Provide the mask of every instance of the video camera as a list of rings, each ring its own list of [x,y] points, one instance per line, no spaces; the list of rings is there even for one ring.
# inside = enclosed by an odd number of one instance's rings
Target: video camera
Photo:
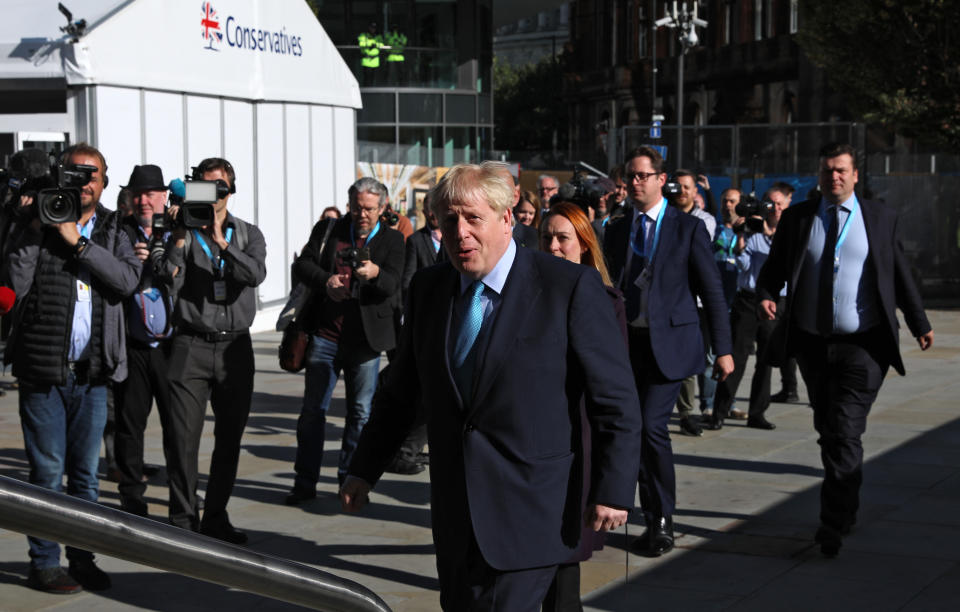
[[[166,232],[179,227],[190,229],[196,229],[213,225],[215,218],[214,205],[218,199],[220,187],[218,181],[188,180],[177,183],[177,180],[171,182],[171,204],[179,205],[179,213],[175,219],[166,213],[159,213],[154,215],[152,224],[154,232],[161,235]],[[180,193],[180,185],[184,190]]]
[[[390,208],[387,208],[380,218],[382,222],[391,227],[395,225],[399,222],[399,215]]]
[[[597,208],[600,198],[604,196],[606,192],[599,186],[592,181],[588,180],[578,171],[568,183],[561,185],[556,195],[551,198],[551,204],[556,198],[556,201],[570,202],[578,206],[586,213],[589,208]]]
[[[49,156],[39,149],[25,149],[18,152],[11,158],[9,168],[3,170],[0,176],[4,191],[3,200],[19,214],[36,215],[44,225],[50,225],[68,222],[76,222],[82,215],[81,188],[90,182],[92,175],[99,170],[96,166],[80,164],[51,164]],[[28,196],[34,200],[34,205],[21,207],[19,201],[21,196]]]
[[[336,255],[339,260],[344,264],[349,265],[352,269],[356,269],[362,265],[365,262],[370,260],[370,249],[365,247],[360,248],[354,247],[348,247],[338,251]]]

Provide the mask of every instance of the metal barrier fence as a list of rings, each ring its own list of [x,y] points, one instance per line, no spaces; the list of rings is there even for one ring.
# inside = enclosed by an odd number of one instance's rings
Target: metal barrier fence
[[[362,585],[301,564],[259,553],[175,527],[21,482],[0,475],[0,528],[37,536],[91,551],[314,609],[332,612],[389,612],[389,607],[374,593]]]

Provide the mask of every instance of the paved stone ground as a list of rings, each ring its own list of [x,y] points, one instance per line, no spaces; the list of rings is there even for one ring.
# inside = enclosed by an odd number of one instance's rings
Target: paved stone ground
[[[608,538],[608,546],[583,567],[582,587],[586,610],[871,610],[956,610],[960,595],[960,312],[932,311],[937,346],[923,354],[906,334],[901,339],[909,376],[889,375],[871,416],[865,442],[867,462],[859,523],[836,560],[822,559],[811,541],[817,524],[818,486],[822,473],[808,406],[774,404],[768,417],[779,426],[772,432],[748,429],[737,422],[697,439],[677,435],[677,421],[672,424],[678,472],[677,550],[657,560],[624,553],[628,540],[643,531],[638,519]],[[278,334],[256,334],[257,370],[253,411],[244,439],[239,478],[230,507],[232,521],[251,535],[250,549],[306,563],[367,585],[397,611],[438,610],[437,580],[429,528],[429,482],[425,474],[410,477],[388,475],[372,496],[373,503],[360,517],[339,514],[334,467],[343,423],[343,388],[337,385],[318,498],[298,508],[281,503],[292,482],[296,424],[303,378],[278,371],[275,356]],[[22,534],[0,531],[0,610],[293,610],[294,606],[104,556],[99,562],[114,578],[110,591],[66,596],[46,595],[26,588],[27,546]],[[0,399],[0,474],[26,480],[27,468],[22,445],[15,390]],[[147,495],[153,517],[163,519],[166,513],[165,477],[162,471],[151,480]],[[149,463],[163,465],[158,418],[152,414],[145,453]],[[201,448],[201,469],[205,471],[212,448],[212,427],[207,428]],[[100,502],[117,506],[116,484],[103,481]]]

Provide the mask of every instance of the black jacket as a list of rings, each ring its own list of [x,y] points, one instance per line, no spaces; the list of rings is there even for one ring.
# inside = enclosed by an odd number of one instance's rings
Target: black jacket
[[[896,234],[897,217],[894,210],[882,203],[873,201],[861,201],[861,207],[869,248],[869,256],[873,264],[864,268],[875,272],[881,310],[884,316],[883,331],[884,358],[903,376],[904,368],[899,350],[898,323],[894,308],[899,307],[912,334],[917,337],[930,331],[931,327],[924,312],[918,290],[910,273],[904,252]],[[791,342],[792,313],[802,265],[812,225],[819,207],[819,200],[807,200],[784,211],[772,244],[770,254],[759,274],[757,285],[758,298],[776,301],[782,287],[787,286],[786,306],[770,344],[770,354],[761,356],[774,365],[782,363],[784,355],[795,354],[796,348]]]
[[[394,321],[395,304],[400,290],[402,272],[398,263],[403,261],[404,243],[402,234],[381,224],[379,231],[365,246],[370,249],[371,261],[380,267],[379,276],[369,281],[362,281],[356,296],[358,302],[362,324],[369,347],[375,351],[386,351],[394,348],[396,344],[396,333]],[[294,271],[297,277],[312,290],[311,298],[299,320],[305,331],[314,332],[319,326],[323,301],[329,299],[326,292],[326,283],[336,269],[337,241],[348,243],[351,239],[351,219],[349,215],[339,219],[325,219],[315,224],[308,242],[294,264]],[[322,251],[320,249],[327,223],[336,223]]]

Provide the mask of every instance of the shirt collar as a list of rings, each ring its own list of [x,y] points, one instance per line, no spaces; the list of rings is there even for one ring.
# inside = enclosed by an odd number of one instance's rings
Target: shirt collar
[[[515,259],[517,246],[515,242],[511,237],[507,249],[490,273],[480,279],[483,284],[497,293],[501,294],[511,268]],[[475,281],[461,273],[460,276],[460,294],[465,293],[468,287]]]
[[[853,210],[854,206],[859,202],[855,193],[852,193],[850,197],[843,202],[839,204],[840,209],[841,209],[848,213]],[[826,212],[829,208],[835,206],[823,199],[822,203],[823,207],[821,211]]]
[[[641,215],[646,215],[648,219],[655,222],[659,215],[661,208],[665,205],[666,201],[665,198],[661,198],[661,200],[649,210],[645,213],[641,213],[634,203],[634,209],[638,214],[634,214],[634,225],[639,224],[639,219]]]

